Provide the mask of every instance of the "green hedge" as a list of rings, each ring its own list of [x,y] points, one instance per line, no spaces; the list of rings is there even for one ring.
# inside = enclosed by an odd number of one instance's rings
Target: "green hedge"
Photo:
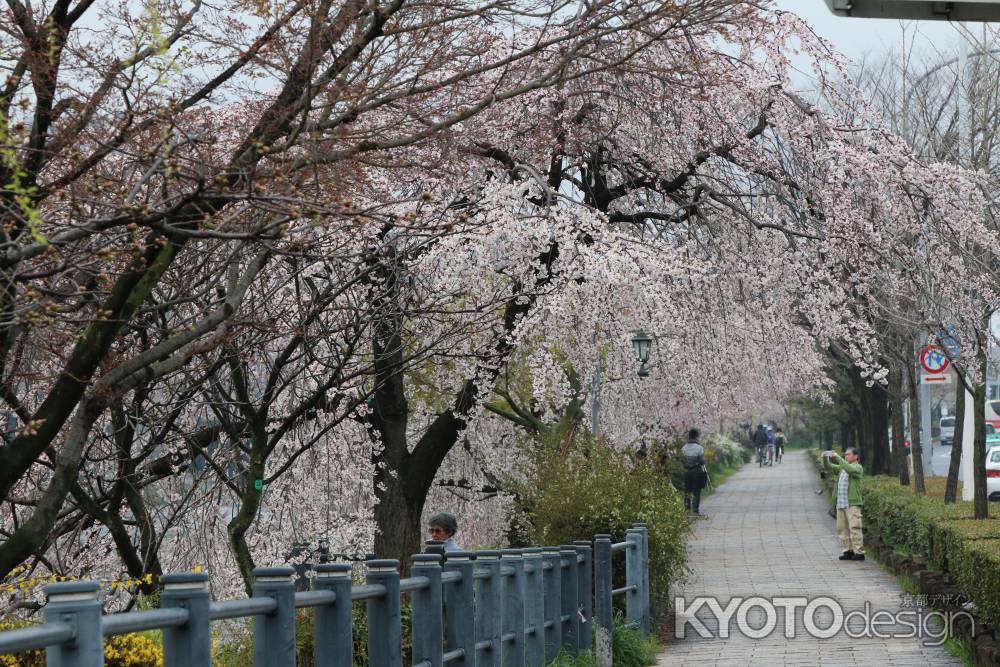
[[[959,587],[973,602],[978,616],[994,627],[1000,627],[1000,539],[962,540],[960,548],[954,550],[954,559],[950,562],[949,571],[954,577]]]
[[[877,476],[864,478],[862,486],[864,526],[866,530],[875,535],[885,544],[895,550],[920,557],[927,562],[951,574],[959,587],[973,602],[982,620],[1000,628],[1000,506],[991,502],[989,519],[975,521],[972,503],[962,501],[946,505],[940,495],[916,495],[911,486],[902,487],[894,477]],[[934,484],[934,493],[943,485]]]

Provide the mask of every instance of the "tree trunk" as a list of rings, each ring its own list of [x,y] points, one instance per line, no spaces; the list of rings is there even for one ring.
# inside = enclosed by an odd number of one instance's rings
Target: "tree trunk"
[[[409,498],[402,483],[389,483],[376,504],[374,513],[377,529],[374,545],[374,552],[377,558],[392,558],[400,560],[401,571],[408,572],[412,555],[422,552],[423,542],[423,533],[421,519],[426,498],[426,492],[423,497]]]
[[[872,409],[869,392],[862,379],[855,373],[851,373],[852,378],[859,404],[860,419],[858,423],[858,441],[856,446],[859,452],[861,461],[867,468],[871,469],[871,458],[870,460],[872,437],[871,429],[872,423]]]
[[[892,454],[894,473],[898,478],[901,485],[907,486],[910,482],[905,448],[903,402],[904,382],[902,373],[897,369],[890,374],[890,383],[892,435]]]
[[[881,475],[890,473],[890,454],[888,438],[889,421],[888,416],[888,396],[886,391],[880,384],[875,384],[871,387],[867,387],[870,407],[870,430],[871,445],[870,474]]]
[[[925,484],[922,457],[921,435],[919,426],[921,422],[918,379],[911,364],[907,364],[908,370],[907,374],[908,378],[910,413],[910,426],[911,453],[914,475],[914,490],[921,495],[925,494]]]
[[[986,443],[985,420],[986,383],[987,371],[987,354],[988,336],[982,336],[977,351],[976,362],[979,373],[979,380],[976,384],[973,392],[974,408],[974,425],[975,429],[973,459],[974,507],[974,518],[979,519],[987,519],[989,514],[986,484]],[[986,326],[990,325],[987,320]]]
[[[956,383],[955,412],[955,421],[954,434],[945,491],[944,502],[950,504],[956,502],[958,478],[963,447],[965,412],[966,408],[965,399],[965,386],[960,380]]]
[[[264,479],[264,464],[262,455],[257,447],[253,447],[250,456],[250,463],[245,473],[242,492],[240,496],[240,508],[227,525],[227,534],[231,550],[238,567],[248,595],[252,594],[254,562],[246,537],[247,533],[253,524],[261,505],[263,487],[257,488],[256,481]]]

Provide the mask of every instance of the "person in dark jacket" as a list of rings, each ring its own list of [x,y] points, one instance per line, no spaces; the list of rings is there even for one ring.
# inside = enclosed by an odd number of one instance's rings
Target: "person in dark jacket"
[[[684,466],[684,483],[685,507],[696,514],[700,514],[700,497],[701,491],[705,484],[706,473],[705,468],[705,449],[698,441],[700,434],[697,429],[691,429],[688,434],[688,442],[681,448],[681,459]]]
[[[767,447],[768,437],[766,427],[761,422],[758,426],[752,437],[752,441],[758,453],[758,457],[762,459]]]

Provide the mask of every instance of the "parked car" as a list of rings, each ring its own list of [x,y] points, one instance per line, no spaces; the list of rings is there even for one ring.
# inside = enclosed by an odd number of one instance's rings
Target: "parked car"
[[[1000,400],[987,400],[986,405],[985,414],[986,422],[997,430],[1000,430]]]
[[[953,444],[955,428],[955,416],[946,416],[941,418],[939,422],[940,436],[940,442],[942,446],[950,446]]]
[[[986,458],[986,474],[987,494],[988,500],[1000,500],[1000,445],[994,444],[988,447]]]

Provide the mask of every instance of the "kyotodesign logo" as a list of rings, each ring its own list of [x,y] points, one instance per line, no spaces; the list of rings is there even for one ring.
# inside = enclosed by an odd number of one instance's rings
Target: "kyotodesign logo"
[[[800,596],[764,597],[760,596],[730,598],[724,602],[713,596],[698,596],[689,601],[682,596],[674,599],[675,621],[675,636],[684,639],[689,629],[703,639],[727,639],[735,632],[752,639],[763,639],[780,630],[789,639],[802,636],[824,639],[843,633],[852,638],[920,638],[925,646],[939,646],[954,634],[954,623],[962,615],[972,624],[972,616],[966,611],[944,612],[920,607],[897,609],[873,609],[871,602],[865,602],[862,608],[847,609],[836,599],[826,596],[811,598]],[[783,620],[779,629],[779,614]]]

